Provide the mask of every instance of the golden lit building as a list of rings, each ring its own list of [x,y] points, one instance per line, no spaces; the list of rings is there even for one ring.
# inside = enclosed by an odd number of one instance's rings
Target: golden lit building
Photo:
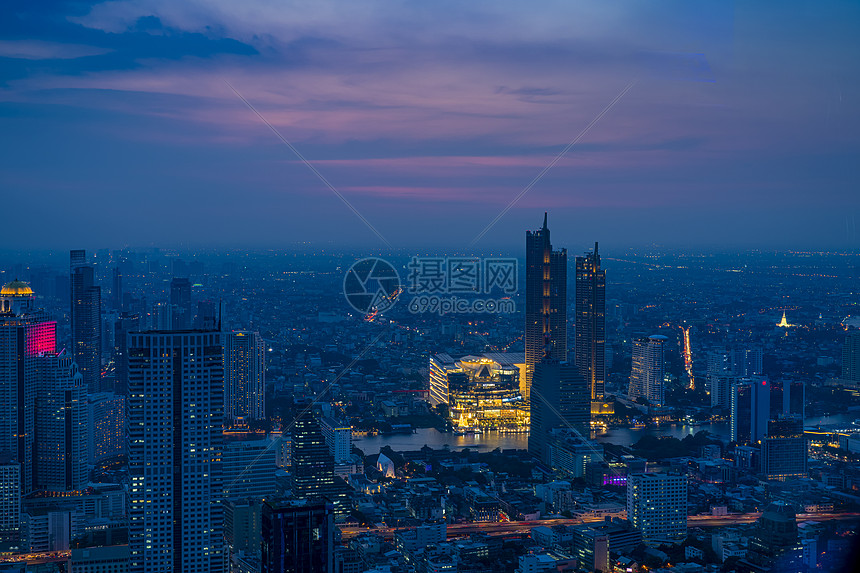
[[[520,431],[528,428],[529,415],[520,390],[521,373],[525,368],[524,353],[489,353],[479,356],[471,355],[456,359],[447,354],[439,354],[431,357],[429,370],[431,402],[435,405],[446,403],[452,425],[456,431],[487,430]]]

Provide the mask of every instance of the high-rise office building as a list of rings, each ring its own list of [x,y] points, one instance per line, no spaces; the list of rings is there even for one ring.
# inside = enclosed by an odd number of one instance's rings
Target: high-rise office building
[[[123,276],[119,267],[113,268],[112,280],[111,304],[113,309],[119,312],[123,311]]]
[[[48,320],[47,314],[35,307],[34,293],[27,284],[19,281],[12,281],[0,289],[0,453],[10,454],[14,461],[20,464],[21,486],[23,495],[33,492],[35,400],[39,389],[39,368],[37,362],[40,356],[56,353],[56,323]]]
[[[227,421],[246,420],[261,420],[265,418],[265,347],[261,336],[257,332],[241,331],[233,331],[224,334],[225,414]]]
[[[647,544],[674,543],[682,542],[687,536],[687,509],[688,489],[687,476],[667,473],[638,473],[627,475],[627,518],[635,528],[642,532],[643,541]]]
[[[170,287],[170,305],[171,327],[174,330],[188,329],[192,327],[194,315],[192,301],[191,290],[192,286],[189,278],[173,278]]]
[[[238,436],[229,438],[224,442],[222,470],[225,499],[271,499],[276,494],[276,448],[272,446],[272,442],[266,439],[247,439]]]
[[[347,491],[348,487],[340,478],[335,477],[334,466],[334,457],[330,452],[321,428],[317,413],[308,411],[300,415],[294,424],[292,431],[291,458],[293,488],[292,492],[295,497],[313,501],[324,499],[333,503],[335,515],[339,518],[349,512]]]
[[[148,331],[129,334],[129,392],[127,406],[129,477],[129,522],[130,572],[223,572],[222,437],[223,407],[223,362],[221,333],[209,331]]]
[[[528,442],[528,451],[545,463],[549,463],[547,446],[550,431],[555,428],[571,430],[586,440],[590,438],[590,403],[588,386],[578,367],[572,363],[546,359],[537,364],[533,380],[532,397],[530,404],[530,430]]]
[[[860,383],[860,330],[855,330],[846,334],[842,352],[842,379]]]
[[[333,457],[335,463],[344,463],[350,459],[352,447],[352,429],[349,423],[341,423],[329,417],[321,417],[320,424],[322,433],[330,453]]]
[[[740,381],[732,387],[730,398],[731,418],[731,440],[739,445],[753,445],[759,443],[765,436],[767,432],[767,423],[770,418],[770,384],[768,379],[763,377]]]
[[[651,405],[662,406],[665,402],[665,390],[664,386],[665,366],[664,351],[668,337],[661,335],[651,335],[651,336],[634,340],[632,351],[632,366],[629,384],[628,397],[632,400],[639,398],[646,398]]]
[[[20,513],[22,493],[21,474],[21,464],[10,453],[0,453],[0,541],[17,541],[20,533]]]
[[[772,380],[770,383],[770,419],[776,419],[785,415],[799,416],[802,420],[805,416],[805,384],[803,381],[791,380]]]
[[[750,377],[763,375],[763,353],[761,349],[756,347],[733,347],[731,354],[731,363],[732,373],[741,377]]]
[[[120,394],[127,395],[128,375],[128,333],[141,330],[141,326],[140,315],[127,312],[122,312],[114,324],[115,342],[113,357],[115,369],[115,391]]]
[[[87,454],[87,396],[82,377],[72,357],[61,353],[48,353],[35,357],[38,382],[38,389],[34,401],[33,482],[34,488],[52,491],[79,491],[84,489],[88,481]]]
[[[576,258],[576,269],[575,292],[576,296],[575,345],[575,360],[589,387],[591,401],[602,401],[604,396],[605,372],[605,338],[606,334],[605,299],[606,278],[605,271],[601,269],[600,257],[598,253],[598,243],[595,242],[594,251]]]
[[[334,573],[333,563],[334,549],[334,512],[332,504],[324,501],[310,502],[299,501],[287,502],[276,502],[266,501],[262,508],[262,558],[261,569],[262,573]]]
[[[330,489],[334,482],[334,458],[330,453],[321,430],[320,423],[313,413],[308,411],[298,417],[293,427],[292,436],[292,448],[293,492],[296,497],[310,499],[322,498]]]
[[[88,392],[100,392],[102,340],[101,311],[101,288],[96,284],[94,267],[86,263],[85,250],[74,250],[70,252],[71,322],[73,357],[79,368]]]
[[[89,461],[90,465],[94,465],[102,461],[114,458],[125,453],[125,396],[111,392],[105,392],[88,395],[88,415]]]
[[[546,357],[562,362],[567,360],[567,249],[553,250],[547,225],[547,215],[545,214],[543,226],[539,231],[526,231],[526,265],[525,352],[526,376],[523,397],[528,403],[536,364]]]
[[[768,423],[768,432],[762,443],[762,472],[766,475],[768,480],[783,481],[807,477],[807,464],[808,456],[803,419],[796,416],[784,416],[777,419],[771,419]]]

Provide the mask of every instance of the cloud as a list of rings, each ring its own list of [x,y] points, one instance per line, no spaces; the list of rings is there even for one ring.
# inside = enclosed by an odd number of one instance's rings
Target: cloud
[[[49,60],[54,59],[63,60],[108,54],[113,50],[109,49],[84,45],[35,40],[0,40],[0,57],[16,59],[37,60]]]

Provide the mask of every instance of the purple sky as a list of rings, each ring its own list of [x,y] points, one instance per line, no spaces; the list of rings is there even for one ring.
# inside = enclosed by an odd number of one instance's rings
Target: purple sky
[[[0,9],[0,184],[4,192],[4,247],[57,248],[156,245],[288,246],[292,244],[383,246],[380,240],[229,90],[227,80],[312,163],[395,247],[464,247],[631,81],[635,85],[478,243],[481,248],[520,246],[525,229],[537,227],[548,209],[554,242],[579,252],[597,240],[607,245],[859,247],[853,226],[860,213],[860,10],[856,2],[733,3],[729,1],[541,2],[322,2],[121,0],[94,4],[5,2]]]

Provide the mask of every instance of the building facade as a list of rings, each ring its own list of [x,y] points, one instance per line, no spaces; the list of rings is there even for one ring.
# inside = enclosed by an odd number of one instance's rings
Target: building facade
[[[578,367],[571,363],[548,359],[540,362],[536,367],[530,404],[530,430],[528,442],[529,452],[545,463],[551,463],[548,457],[549,451],[547,445],[550,438],[550,433],[555,427],[568,430],[587,440],[590,435],[590,402],[588,386]]]
[[[606,273],[601,268],[600,257],[598,251],[598,243],[595,242],[594,251],[576,258],[575,297],[576,310],[575,327],[575,361],[587,383],[589,388],[591,401],[602,401],[604,397],[605,373],[605,340],[606,334],[605,305]]]
[[[768,423],[768,432],[762,443],[762,472],[766,475],[768,480],[781,481],[804,478],[808,475],[807,468],[808,458],[807,443],[804,431],[803,419],[795,416],[784,416],[777,419],[771,419]]]
[[[130,334],[129,347],[128,445],[129,449],[129,524],[130,572],[222,572],[224,564],[223,547],[222,458],[223,384],[222,342],[219,331],[148,331]]]
[[[628,392],[628,397],[632,400],[639,398],[646,398],[651,405],[662,406],[665,402],[665,386],[664,382],[665,370],[664,352],[668,337],[661,335],[651,335],[651,336],[634,340],[632,350],[632,366]]]
[[[641,531],[643,540],[646,544],[675,543],[682,542],[687,536],[687,511],[688,489],[687,476],[664,473],[635,473],[627,476],[627,518],[637,530]]]
[[[567,330],[567,249],[553,250],[545,213],[543,226],[540,230],[526,232],[526,258],[525,353],[526,375],[523,397],[528,403],[536,364],[545,358],[566,362],[568,349]]]
[[[263,420],[265,416],[265,345],[259,333],[246,331],[233,331],[224,334],[224,358],[226,405],[225,412],[228,420]]]
[[[334,573],[333,561],[334,551],[334,510],[332,504],[327,502],[267,502],[262,505],[262,552],[261,569],[262,573]]]
[[[94,393],[102,390],[101,383],[102,330],[101,301],[101,289],[96,283],[94,266],[86,264],[85,250],[72,250],[70,254],[70,272],[71,306],[70,310],[73,356],[79,368],[88,392]]]
[[[489,353],[478,356],[471,355],[455,359],[446,354],[433,355],[430,360],[430,393],[434,402],[447,404],[449,418],[454,429],[460,431],[496,429],[511,431],[523,430],[528,427],[529,413],[525,406],[521,391],[521,376],[525,368],[523,353]]]

